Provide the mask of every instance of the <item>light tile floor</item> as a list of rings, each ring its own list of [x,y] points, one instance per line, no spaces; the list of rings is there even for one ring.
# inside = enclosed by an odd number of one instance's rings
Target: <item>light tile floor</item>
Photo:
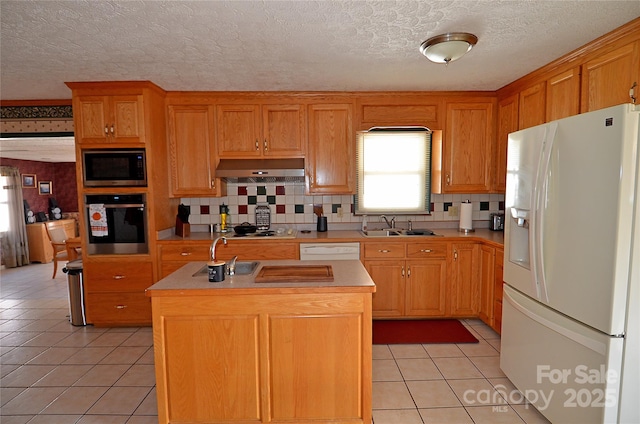
[[[51,279],[52,264],[33,264],[26,267],[0,270],[0,423],[5,424],[91,424],[138,424],[157,423],[157,412],[151,328],[114,328],[74,327],[68,321],[67,274],[59,273],[56,279]],[[373,415],[375,424],[466,423],[549,423],[533,407],[526,405],[499,368],[500,337],[479,320],[466,320],[465,324],[481,343],[472,344],[373,345]]]

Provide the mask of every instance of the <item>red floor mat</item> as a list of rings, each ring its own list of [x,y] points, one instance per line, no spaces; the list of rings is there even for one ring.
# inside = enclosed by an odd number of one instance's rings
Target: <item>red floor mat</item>
[[[452,319],[435,319],[433,320],[373,320],[373,344],[405,344],[428,343],[478,343],[478,341],[458,320]]]

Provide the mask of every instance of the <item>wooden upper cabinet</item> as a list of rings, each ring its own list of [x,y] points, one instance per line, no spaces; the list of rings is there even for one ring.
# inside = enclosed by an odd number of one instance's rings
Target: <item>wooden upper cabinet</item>
[[[580,113],[596,110],[616,105],[631,102],[629,91],[635,82],[640,84],[640,41],[635,41],[612,51],[585,62],[582,66],[582,88]],[[636,94],[640,91],[636,86]]]
[[[579,114],[580,98],[580,67],[575,67],[566,71],[553,76],[546,81],[546,122],[555,120]]]
[[[519,96],[516,94],[498,101],[498,116],[497,139],[495,146],[494,160],[495,160],[494,172],[493,191],[502,192],[506,191],[506,174],[507,158],[508,136],[511,133],[518,130],[518,118]]]
[[[543,81],[528,88],[520,92],[519,97],[519,110],[518,115],[519,129],[524,129],[545,123],[546,113],[546,83]]]
[[[74,110],[79,112],[79,117],[75,120],[76,126],[76,140],[82,144],[89,144],[120,143],[129,144],[144,143],[144,109],[142,95],[121,95],[117,96],[80,96],[75,99]]]
[[[171,194],[175,197],[187,195],[216,195],[218,185],[214,177],[216,164],[214,137],[214,113],[213,106],[201,105],[168,105],[168,125],[171,177]]]
[[[490,188],[490,172],[492,161],[492,147],[494,136],[494,115],[495,101],[488,102],[448,103],[446,107],[446,128],[444,136],[442,158],[442,176],[443,180],[442,193],[487,193]]]
[[[308,124],[309,132],[308,145],[305,165],[307,169],[306,175],[309,193],[322,194],[352,194],[355,190],[355,134],[352,123],[353,109],[352,104],[315,104],[308,106]]]
[[[265,156],[274,157],[300,157],[304,155],[304,148],[306,136],[305,115],[304,105],[298,104],[260,104],[247,105],[241,104],[237,105],[217,105],[217,135],[218,155],[222,158],[252,158]]]
[[[366,130],[378,126],[422,126],[432,129],[441,129],[443,125],[443,99],[423,95],[409,94],[391,94],[389,95],[376,95],[364,96],[356,98],[357,131]]]
[[[261,137],[260,124],[260,105],[216,105],[217,121],[216,129],[217,135],[217,144],[219,157],[229,157],[233,158],[244,157],[259,157],[262,153],[260,141]]]
[[[262,105],[262,128],[263,132],[262,151],[264,156],[273,156],[277,157],[290,156],[303,156],[305,152],[306,130],[306,117],[304,105],[298,104],[288,105],[290,104],[280,105]]]

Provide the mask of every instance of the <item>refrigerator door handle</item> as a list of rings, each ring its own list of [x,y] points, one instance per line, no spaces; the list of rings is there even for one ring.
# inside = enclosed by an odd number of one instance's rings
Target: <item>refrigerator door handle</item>
[[[576,342],[604,356],[607,354],[607,346],[603,343],[571,330],[547,319],[537,314],[524,306],[511,296],[508,288],[503,292],[504,300],[521,313],[536,322],[563,336]]]
[[[549,303],[545,274],[545,265],[543,257],[544,229],[544,207],[550,184],[550,168],[552,155],[558,124],[554,122],[549,124],[546,129],[537,172],[533,196],[533,223],[532,227],[533,237],[533,245],[531,249],[534,263],[532,268],[535,281],[538,288],[538,293],[540,300]]]

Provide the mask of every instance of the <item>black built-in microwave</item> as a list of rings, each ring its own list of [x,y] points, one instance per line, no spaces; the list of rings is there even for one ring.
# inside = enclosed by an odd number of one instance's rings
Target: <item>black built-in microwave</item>
[[[100,150],[82,150],[83,175],[84,187],[142,187],[147,186],[146,157],[144,149],[104,149]]]

